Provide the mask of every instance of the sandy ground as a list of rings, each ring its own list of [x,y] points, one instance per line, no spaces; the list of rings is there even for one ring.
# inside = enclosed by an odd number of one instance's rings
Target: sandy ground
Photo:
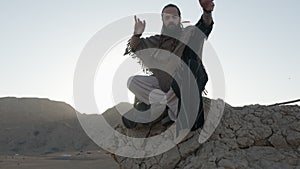
[[[16,154],[12,156],[3,156],[5,155],[0,156],[0,169],[118,169],[119,167],[110,156],[102,151],[89,151],[85,152],[67,152],[61,153],[51,154],[40,156],[25,156]]]

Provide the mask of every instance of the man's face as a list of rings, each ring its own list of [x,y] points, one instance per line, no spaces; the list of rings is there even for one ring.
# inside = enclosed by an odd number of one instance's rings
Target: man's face
[[[178,11],[177,8],[173,7],[169,7],[165,8],[162,14],[162,18],[163,24],[168,30],[173,30],[177,28],[179,26],[181,19],[178,15]]]

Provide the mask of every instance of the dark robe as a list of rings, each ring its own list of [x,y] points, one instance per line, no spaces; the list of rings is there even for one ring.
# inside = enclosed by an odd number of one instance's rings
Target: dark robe
[[[178,130],[184,128],[192,128],[192,130],[198,129],[203,126],[204,120],[204,116],[202,98],[202,93],[208,80],[208,76],[202,63],[202,51],[204,42],[207,38],[211,32],[213,27],[213,21],[211,25],[207,26],[205,24],[202,17],[195,26],[202,31],[196,31],[190,36],[186,42],[189,45],[187,46],[175,39],[161,35],[157,35],[146,38],[141,38],[139,43],[137,47],[134,51],[130,48],[129,43],[124,55],[131,54],[135,58],[140,59],[139,62],[143,67],[147,71],[151,73],[158,79],[161,89],[165,92],[167,92],[171,86],[179,100],[181,100],[183,96],[187,100],[192,99],[195,94],[195,91],[189,90],[188,92],[182,93],[181,89],[184,87],[192,89],[191,87],[187,86],[182,86],[188,83],[181,83],[192,80],[188,74],[184,74],[188,71],[177,71],[174,77],[180,76],[179,80],[176,82],[171,75],[161,70],[157,69],[147,69],[147,63],[153,59],[151,57],[155,51],[151,53],[152,52],[147,51],[143,52],[143,49],[152,48],[162,49],[167,50],[171,52],[180,57],[182,61],[186,64],[194,76],[197,82],[198,89],[198,93],[200,100],[197,117],[195,117],[189,113],[191,110],[191,106],[187,105],[183,106],[182,107],[180,101],[178,106],[178,110],[183,109],[183,113],[179,116],[177,122],[176,120]],[[196,119],[195,123],[190,123],[191,120],[195,120]],[[183,28],[187,30],[189,29]],[[190,100],[191,102],[194,100]]]

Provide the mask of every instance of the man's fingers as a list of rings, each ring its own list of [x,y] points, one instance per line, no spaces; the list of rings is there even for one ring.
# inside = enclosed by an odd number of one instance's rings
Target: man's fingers
[[[134,17],[135,23],[137,23],[137,18],[135,14]]]
[[[135,23],[138,23],[143,25],[144,27],[146,24],[145,20],[141,21],[138,17],[137,18],[135,14],[134,17]]]
[[[200,4],[202,8],[208,11],[213,11],[214,5],[215,7],[214,0],[199,0]]]

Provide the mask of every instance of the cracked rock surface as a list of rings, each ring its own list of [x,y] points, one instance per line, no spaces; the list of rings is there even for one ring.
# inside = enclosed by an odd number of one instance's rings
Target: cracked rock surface
[[[178,142],[174,141],[175,136],[171,129],[162,126],[158,123],[152,126],[140,126],[135,129],[127,129],[121,124],[116,124],[115,129],[121,133],[128,136],[137,138],[159,136],[156,138],[157,144],[148,144],[146,139],[139,142],[129,142],[126,140],[119,140],[119,152],[128,152],[128,157],[112,155],[122,169],[169,169],[178,168],[182,169],[203,168],[236,169],[251,168],[260,169],[271,168],[286,169],[293,168],[300,169],[300,107],[291,105],[289,106],[275,106],[271,107],[259,105],[252,105],[241,107],[232,107],[228,104],[224,104],[221,100],[210,100],[210,109],[206,106],[207,114],[205,114],[206,120],[203,129],[189,133]],[[166,144],[174,146],[164,153],[149,157],[150,152],[156,150],[161,152]],[[140,156],[145,158],[133,158],[137,149]],[[222,108],[224,105],[224,113]],[[163,143],[168,142],[168,144]]]

